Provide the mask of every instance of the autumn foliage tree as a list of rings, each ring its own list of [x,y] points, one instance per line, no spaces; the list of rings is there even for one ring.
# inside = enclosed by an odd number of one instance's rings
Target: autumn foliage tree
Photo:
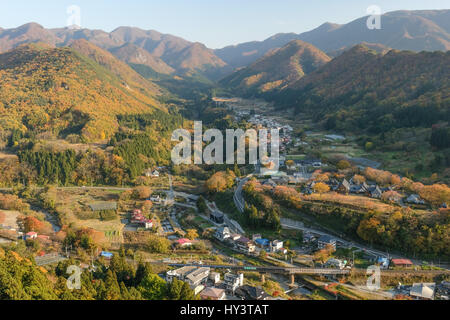
[[[316,183],[313,188],[315,192],[319,193],[320,194],[326,193],[330,191],[330,187],[326,184],[321,182],[317,183]]]
[[[152,190],[150,187],[144,186],[138,186],[133,189],[133,197],[136,199],[145,200],[143,199],[148,199],[152,194]]]
[[[212,177],[207,180],[205,185],[207,190],[212,193],[215,192],[222,192],[230,188],[234,185],[236,176],[235,176],[234,172],[228,170],[227,172],[222,171],[220,172],[215,173]]]

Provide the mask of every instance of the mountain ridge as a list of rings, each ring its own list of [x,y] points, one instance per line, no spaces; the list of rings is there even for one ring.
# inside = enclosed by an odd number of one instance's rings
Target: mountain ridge
[[[331,60],[326,54],[312,45],[300,40],[293,40],[283,47],[272,51],[267,54],[248,67],[239,70],[226,77],[219,82],[226,87],[232,87],[244,93],[259,92],[265,92],[282,88],[298,80]]]

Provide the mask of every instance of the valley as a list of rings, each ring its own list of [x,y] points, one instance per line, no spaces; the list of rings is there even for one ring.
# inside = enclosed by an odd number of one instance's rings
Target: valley
[[[385,29],[369,34],[362,17],[346,24],[325,23],[309,32],[278,34],[267,39],[216,49],[172,35],[133,27],[119,27],[111,31],[65,28],[48,29],[36,23],[0,30],[0,299],[35,300],[398,300],[429,299],[448,300],[450,273],[450,66],[448,10],[398,11],[383,14]],[[178,141],[172,135],[182,128],[191,136],[196,121],[202,121],[202,134],[211,128],[222,135],[228,130],[270,129],[279,131],[280,141],[269,148],[280,148],[279,158],[264,164],[261,149],[257,163],[228,162],[175,164],[172,152]],[[205,137],[188,145],[183,154],[199,147],[203,151],[213,142],[219,147],[229,146],[214,135],[214,141]],[[66,286],[70,265],[80,269],[82,289],[72,290]],[[380,271],[380,286],[374,289],[367,285],[371,270]],[[244,148],[245,161],[251,152]]]

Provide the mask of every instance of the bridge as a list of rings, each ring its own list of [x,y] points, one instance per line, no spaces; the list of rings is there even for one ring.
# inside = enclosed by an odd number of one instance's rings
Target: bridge
[[[224,269],[236,271],[257,272],[261,274],[262,281],[265,282],[265,274],[283,274],[291,277],[291,286],[295,286],[295,275],[332,275],[336,276],[340,275],[359,274],[363,275],[367,274],[367,269],[360,269],[356,268],[348,269],[318,268],[307,268],[267,266],[251,266],[229,265],[214,265],[196,264],[194,263],[190,264],[168,263],[167,265],[171,267],[175,267],[179,268],[187,266],[198,267],[204,267],[212,269]],[[420,275],[450,275],[450,270],[414,270],[410,269],[398,270],[387,270],[381,269],[381,276],[399,276],[407,274]]]
[[[312,275],[316,274],[329,275],[341,275],[348,274],[352,271],[349,269],[344,269],[318,268],[299,268],[287,267],[253,266],[226,265],[213,265],[191,264],[182,264],[172,263],[168,266],[175,267],[182,267],[186,266],[201,267],[205,267],[213,269],[228,269],[236,271],[243,271],[252,272],[267,273],[290,274],[307,274]]]

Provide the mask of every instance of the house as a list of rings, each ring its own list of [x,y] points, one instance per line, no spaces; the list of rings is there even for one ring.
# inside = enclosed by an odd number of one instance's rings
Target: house
[[[231,233],[229,228],[227,227],[222,227],[218,229],[217,229],[214,236],[219,240],[221,241],[225,241],[227,239],[231,237]]]
[[[38,236],[39,235],[35,232],[29,232],[25,234],[25,240],[29,240],[36,239]]]
[[[270,245],[270,241],[268,239],[260,238],[261,239],[256,239],[255,242],[258,247],[263,248],[268,247]]]
[[[105,258],[108,259],[112,259],[112,258],[114,254],[109,252],[103,251],[100,254],[100,256]]]
[[[345,178],[339,185],[337,189],[337,192],[344,194],[348,194],[350,191],[350,184]]]
[[[241,287],[236,289],[235,295],[240,298],[244,300],[256,301],[261,300],[267,300],[269,299],[269,295],[263,290],[259,288],[247,285]]]
[[[214,285],[220,282],[221,278],[221,277],[220,273],[216,272],[211,272],[209,276],[209,278],[213,283]]]
[[[236,289],[242,286],[244,282],[244,276],[242,273],[238,274],[228,273],[224,275],[224,281],[225,287],[227,292],[229,292],[233,294],[235,293]]]
[[[204,267],[200,267],[202,268],[197,268],[191,272],[186,275],[184,280],[190,285],[192,289],[194,289],[206,282],[209,277],[210,272],[210,268]]]
[[[186,266],[178,269],[172,270],[167,271],[166,276],[166,278],[167,282],[171,283],[175,277],[176,278],[182,281],[187,277],[185,276],[197,268],[193,266]]]
[[[239,239],[235,241],[235,245],[237,249],[245,253],[252,253],[255,251],[256,247],[252,241],[245,237],[240,237]]]
[[[131,215],[131,219],[130,220],[131,224],[133,224],[146,229],[152,229],[153,227],[153,221],[149,219],[148,219],[143,215],[141,210],[135,209]]]
[[[381,199],[383,193],[381,189],[377,186],[375,186],[369,189],[370,196],[373,198],[380,199]]]
[[[323,249],[330,245],[332,246],[335,251],[336,247],[336,243],[338,241],[332,237],[327,235],[323,235],[318,239],[317,243],[318,249]]]
[[[240,237],[241,239],[241,235],[239,234],[233,234],[230,236],[230,240],[235,241],[237,241]]]
[[[255,241],[262,238],[263,237],[259,234],[255,234],[252,236],[252,240]]]
[[[344,268],[346,264],[345,262],[339,259],[332,258],[328,260],[325,265],[331,267],[340,269],[344,269]]]
[[[223,224],[224,222],[224,214],[218,211],[214,210],[212,210],[210,214],[210,220],[218,224]]]
[[[273,188],[277,187],[277,185],[272,179],[268,179],[266,180],[261,184],[264,186],[268,186]]]
[[[147,177],[158,177],[160,176],[160,172],[157,170],[148,169],[144,171],[144,175]]]
[[[179,280],[187,282],[193,289],[206,282],[209,276],[210,272],[210,268],[204,267],[199,268],[192,266],[186,266],[181,268],[174,270],[167,271],[166,275],[166,279],[170,284],[175,277]]]
[[[363,194],[367,193],[370,187],[368,186],[366,182],[363,183],[359,185],[351,185],[350,190],[351,193],[359,194]]]
[[[184,247],[188,247],[193,245],[193,242],[190,240],[185,238],[181,238],[181,239],[176,240],[176,242],[179,246],[183,248]]]
[[[387,269],[389,266],[389,262],[388,258],[382,257],[378,257],[376,262],[382,267],[380,268]]]
[[[435,293],[436,285],[435,283],[414,283],[410,291],[410,296],[415,297],[417,298],[415,299],[426,300],[433,300],[434,298]]]
[[[416,194],[412,194],[406,199],[406,203],[415,204],[425,204],[425,202],[424,200],[420,198],[420,196]]]
[[[149,199],[153,202],[156,203],[160,203],[162,202],[162,198],[158,195],[154,196],[153,196]]]
[[[270,251],[273,252],[277,252],[281,250],[282,248],[283,250],[283,241],[275,240],[270,243]]]
[[[316,240],[315,236],[310,233],[305,233],[303,236],[303,243],[310,243],[315,241]]]
[[[207,287],[200,293],[200,298],[203,300],[211,300],[216,301],[221,300],[225,300],[226,297],[225,290],[217,288]]]
[[[391,261],[393,265],[393,266],[400,267],[412,267],[413,265],[413,263],[408,259],[392,259]]]
[[[154,170],[151,175],[151,177],[159,177],[160,175],[160,174],[158,170]]]
[[[39,235],[38,234],[37,239],[44,241],[50,241],[50,237],[45,235]]]

